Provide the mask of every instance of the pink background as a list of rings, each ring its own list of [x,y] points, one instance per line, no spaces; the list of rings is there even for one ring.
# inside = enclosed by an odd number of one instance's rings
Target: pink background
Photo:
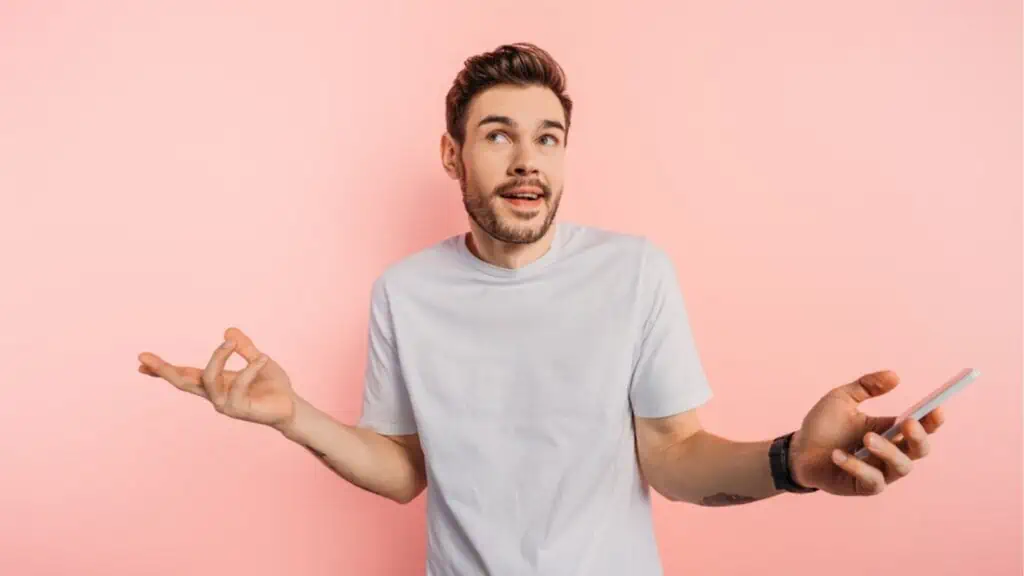
[[[669,251],[677,263],[715,399],[701,414],[709,429],[735,439],[765,439],[794,428],[821,393],[871,370],[890,367],[902,376],[904,385],[864,409],[894,414],[964,366],[981,368],[983,378],[948,405],[948,421],[914,474],[876,498],[782,497],[747,506],[714,510],[656,501],[657,528],[667,574],[1013,574],[1021,574],[1022,196],[1021,3],[1008,1],[788,2],[33,2],[0,3],[0,383],[0,574],[219,574],[421,574],[424,555],[424,498],[403,508],[351,487],[273,431],[220,417],[202,401],[135,372],[137,352],[150,349],[175,362],[203,365],[226,327],[237,324],[286,366],[301,394],[348,423],[358,417],[370,281],[391,261],[466,227],[457,187],[443,175],[438,156],[444,93],[465,57],[509,41],[534,40],[564,64],[576,105],[563,219],[649,235]]]

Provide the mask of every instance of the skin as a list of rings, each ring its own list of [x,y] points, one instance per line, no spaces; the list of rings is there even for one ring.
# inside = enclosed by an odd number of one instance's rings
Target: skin
[[[935,409],[919,421],[906,421],[892,442],[879,435],[896,422],[893,416],[871,416],[860,409],[861,403],[893,390],[899,383],[899,376],[889,370],[866,374],[852,382],[830,389],[810,410],[795,433],[790,452],[791,475],[798,484],[841,496],[865,496],[881,494],[887,486],[909,475],[917,461],[931,453],[930,436],[943,424],[945,417],[941,408]],[[658,419],[635,419],[638,454],[641,469],[653,488],[671,500],[689,502],[706,506],[725,506],[754,502],[784,493],[774,488],[767,456],[771,441],[737,442],[720,437],[704,429],[694,409],[677,415]],[[866,441],[872,456],[863,462],[850,456],[862,443]]]
[[[442,166],[451,178],[459,181],[470,224],[467,246],[484,261],[506,268],[517,268],[537,259],[549,249],[553,238],[552,226],[563,191],[566,130],[566,121],[560,101],[554,93],[543,87],[498,86],[478,94],[468,108],[465,123],[465,139],[461,145],[448,133],[443,134],[440,141]],[[537,208],[518,208],[500,197],[499,192],[513,189],[524,184],[531,190],[546,195]]]
[[[425,462],[417,435],[387,436],[341,423],[314,407],[295,392],[285,371],[274,359],[259,350],[248,336],[236,327],[225,330],[223,343],[214,350],[203,368],[170,364],[154,353],[146,352],[139,355],[139,373],[165,380],[178,389],[204,399],[219,413],[232,418],[269,426],[309,451],[343,478],[358,487],[402,504],[412,501],[426,486]],[[229,358],[236,353],[245,359],[247,366],[240,371],[225,370]]]
[[[476,256],[497,267],[519,268],[539,259],[551,246],[554,222],[564,186],[566,123],[560,101],[550,90],[540,87],[496,86],[478,95],[468,109],[464,142],[459,143],[447,132],[440,139],[441,164],[448,175],[459,182],[470,228],[466,244]],[[351,484],[401,503],[410,502],[426,487],[425,459],[417,435],[388,436],[346,425],[318,410],[296,393],[284,369],[238,328],[229,328],[203,368],[171,364],[149,351],[138,355],[140,373],[167,381],[179,389],[205,399],[219,414],[271,427],[311,452]],[[863,402],[891,391],[900,382],[895,373],[884,371],[869,373],[829,391],[808,411],[793,439],[790,455],[791,474],[798,483],[843,496],[878,495],[889,485],[911,474],[915,462],[931,453],[930,436],[943,424],[944,416],[938,408],[919,421],[905,422],[901,435],[891,442],[879,436],[896,418],[870,416],[859,409]],[[724,506],[753,502],[780,494],[772,485],[767,455],[770,442],[735,442],[707,432],[693,410],[661,419],[635,418],[638,462],[651,487],[669,499],[707,506]],[[543,201],[531,208],[516,207],[499,196],[517,186],[544,193]],[[237,352],[248,364],[242,371],[224,370],[228,358]],[[873,455],[864,463],[849,456],[865,441]]]

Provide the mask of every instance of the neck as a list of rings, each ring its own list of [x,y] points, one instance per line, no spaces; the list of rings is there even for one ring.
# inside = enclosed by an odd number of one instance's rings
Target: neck
[[[541,258],[551,247],[555,231],[554,224],[548,229],[543,237],[532,243],[524,244],[509,243],[494,239],[484,231],[471,218],[470,225],[470,232],[467,238],[467,247],[478,258],[492,265],[509,269],[515,269],[523,267]]]

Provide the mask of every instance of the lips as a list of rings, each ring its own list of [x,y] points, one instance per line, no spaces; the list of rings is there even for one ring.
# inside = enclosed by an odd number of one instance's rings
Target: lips
[[[541,189],[533,187],[518,187],[500,193],[499,195],[504,198],[509,199],[535,200],[545,196],[545,192]]]
[[[497,189],[496,193],[503,198],[510,200],[514,199],[528,201],[545,198],[550,195],[547,187],[537,180],[519,180],[509,182]]]

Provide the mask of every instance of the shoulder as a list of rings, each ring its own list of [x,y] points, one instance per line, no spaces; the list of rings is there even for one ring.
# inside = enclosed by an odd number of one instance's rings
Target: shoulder
[[[434,277],[443,275],[457,266],[458,250],[457,242],[461,241],[461,234],[445,238],[387,264],[374,280],[372,284],[372,296],[375,300],[411,291],[414,287],[422,285]]]
[[[650,242],[644,235],[613,230],[596,226],[571,223],[563,223],[561,232],[565,236],[563,250],[567,253],[575,255],[580,254],[598,254],[618,262],[635,262],[643,258],[644,252]]]
[[[674,272],[673,262],[667,250],[646,235],[616,231],[594,226],[567,224],[567,248],[574,254],[599,254],[611,263],[621,264],[631,268],[640,277],[659,276]]]

